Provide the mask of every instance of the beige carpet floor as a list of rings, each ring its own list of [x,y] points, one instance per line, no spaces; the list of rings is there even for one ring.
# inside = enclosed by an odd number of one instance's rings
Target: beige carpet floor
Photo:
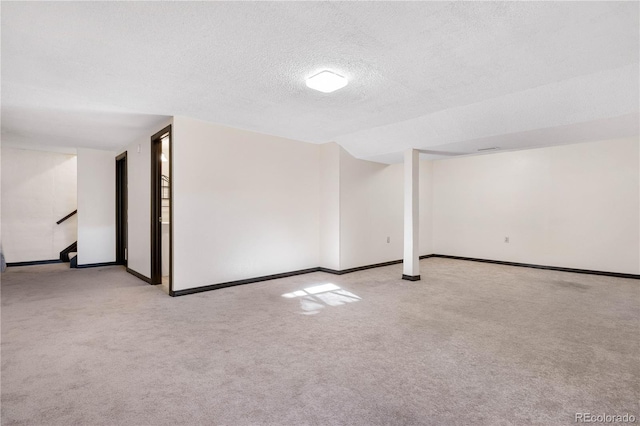
[[[2,425],[479,425],[574,424],[575,412],[639,415],[640,381],[640,282],[636,280],[567,273],[436,258],[422,260],[422,282],[401,281],[401,264],[338,276],[316,273],[174,298],[115,267],[75,270],[58,265],[9,268],[2,276],[1,415]]]

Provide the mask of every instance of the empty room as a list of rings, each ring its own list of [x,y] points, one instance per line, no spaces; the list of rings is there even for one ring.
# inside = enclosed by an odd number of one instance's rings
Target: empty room
[[[1,11],[1,245],[1,425],[509,425],[619,424],[640,423],[640,2],[340,2],[39,2],[1,1]]]

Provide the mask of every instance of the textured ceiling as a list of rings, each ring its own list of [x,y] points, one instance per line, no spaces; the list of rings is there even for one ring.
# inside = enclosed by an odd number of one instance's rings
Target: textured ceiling
[[[2,130],[3,142],[95,147],[116,149],[144,134],[171,115],[183,115],[235,127],[317,143],[336,141],[357,157],[386,162],[397,161],[406,147],[470,153],[487,146],[515,149],[638,134],[639,92],[639,2],[71,2],[2,2]],[[326,67],[350,79],[349,86],[328,95],[308,89],[303,80]]]

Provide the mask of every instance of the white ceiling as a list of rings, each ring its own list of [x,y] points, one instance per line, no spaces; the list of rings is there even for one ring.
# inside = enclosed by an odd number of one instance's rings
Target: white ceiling
[[[469,153],[490,146],[515,149],[639,135],[639,2],[98,2],[2,2],[2,143],[117,149],[157,127],[167,116],[183,115],[240,128],[316,143],[335,141],[357,157],[385,162],[397,162],[403,149],[412,148]],[[349,78],[348,87],[328,95],[308,89],[303,80],[325,68]]]

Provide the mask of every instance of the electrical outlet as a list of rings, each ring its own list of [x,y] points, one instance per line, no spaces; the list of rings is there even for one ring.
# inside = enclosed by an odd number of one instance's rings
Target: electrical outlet
[[[509,237],[505,237],[505,238],[504,242],[507,243],[509,243]]]
[[[387,239],[387,243],[390,243],[390,238],[388,235]]]

